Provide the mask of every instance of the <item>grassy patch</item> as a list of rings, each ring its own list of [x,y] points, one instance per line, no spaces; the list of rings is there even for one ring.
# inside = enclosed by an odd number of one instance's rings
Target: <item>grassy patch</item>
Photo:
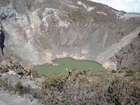
[[[42,74],[48,75],[52,75],[57,74],[66,75],[68,74],[68,70],[73,70],[71,71],[80,70],[89,70],[95,72],[100,72],[104,71],[104,67],[103,69],[102,65],[98,64],[99,63],[89,61],[81,60],[76,60],[69,58],[59,58],[61,59],[57,59],[55,60],[53,65],[43,65],[35,66],[34,69],[35,70],[39,73]]]

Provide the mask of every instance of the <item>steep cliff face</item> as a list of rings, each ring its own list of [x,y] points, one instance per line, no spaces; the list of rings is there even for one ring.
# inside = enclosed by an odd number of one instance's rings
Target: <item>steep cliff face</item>
[[[139,31],[140,32],[140,14],[132,14],[119,11],[113,9],[107,6],[93,2],[90,2],[90,0],[4,0],[0,0],[0,18],[3,19],[2,23],[6,33],[6,43],[5,41],[6,48],[5,50],[6,56],[14,56],[18,59],[22,61],[27,62],[34,64],[41,64],[49,62],[53,59],[63,57],[72,57],[76,59],[84,59],[93,60],[103,64],[105,62],[113,58],[114,62],[114,55],[118,55],[125,56],[121,54],[122,49],[130,49],[133,53],[133,48],[127,48],[131,43],[135,45],[136,53],[132,55],[133,56],[127,59],[132,65],[133,60],[131,61],[132,58],[136,58],[137,60],[136,64],[139,64],[140,58],[136,57],[140,55],[139,42],[134,41],[138,36]],[[128,66],[129,64],[123,64],[123,66]],[[119,60],[115,60],[116,63]]]

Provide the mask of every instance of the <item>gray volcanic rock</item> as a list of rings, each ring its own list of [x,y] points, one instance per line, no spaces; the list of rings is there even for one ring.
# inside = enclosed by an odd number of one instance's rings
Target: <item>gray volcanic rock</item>
[[[52,59],[63,57],[71,57],[77,59],[84,59],[93,60],[103,64],[111,59],[118,67],[125,66],[132,66],[132,64],[140,64],[139,56],[140,54],[139,41],[135,41],[137,38],[140,31],[140,15],[138,14],[128,13],[116,10],[108,6],[86,0],[0,0],[0,18],[3,19],[2,23],[6,33],[6,48],[5,50],[6,56],[15,56],[19,60],[27,63],[34,64],[42,64],[46,63],[51,62]],[[126,58],[123,52],[126,52],[130,57]],[[131,44],[137,48],[128,47],[132,45]],[[124,62],[119,63],[122,58]],[[116,55],[118,59],[113,59]],[[134,61],[135,57],[137,60]],[[2,17],[7,16],[4,18]]]
[[[39,104],[36,99],[35,101],[34,99],[31,103],[30,99],[27,99],[17,95],[12,95],[5,91],[1,90],[0,91],[0,105],[41,105],[43,104]]]
[[[134,66],[138,66],[140,63],[140,37],[137,37],[133,39],[130,44],[129,44],[122,48],[119,52],[114,55],[115,56],[111,58],[113,62],[114,61],[117,61],[117,65],[118,69],[120,67],[127,67],[132,68]]]

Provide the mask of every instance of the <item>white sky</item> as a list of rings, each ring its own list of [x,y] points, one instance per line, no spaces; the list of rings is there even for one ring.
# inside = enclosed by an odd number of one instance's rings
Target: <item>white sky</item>
[[[90,1],[94,1],[103,3],[108,5],[114,8],[119,10],[123,10],[129,12],[139,12],[140,14],[140,0],[88,0]]]

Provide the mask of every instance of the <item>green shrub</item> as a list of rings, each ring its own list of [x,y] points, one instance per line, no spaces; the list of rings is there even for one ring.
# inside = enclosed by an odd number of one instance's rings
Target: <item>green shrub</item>
[[[0,79],[0,86],[6,89],[8,88],[8,90],[13,90],[13,86],[10,81],[7,80],[9,79]]]
[[[117,71],[116,70],[112,70],[112,73],[117,73]]]
[[[20,94],[26,94],[30,93],[30,86],[27,87],[23,86],[21,82],[20,81],[16,83],[14,87],[15,92],[18,92]]]
[[[58,87],[62,85],[63,85],[63,84],[65,80],[65,76],[59,75],[50,75],[52,76],[48,76],[45,80],[45,81],[42,82],[42,88],[45,89],[51,87]]]

